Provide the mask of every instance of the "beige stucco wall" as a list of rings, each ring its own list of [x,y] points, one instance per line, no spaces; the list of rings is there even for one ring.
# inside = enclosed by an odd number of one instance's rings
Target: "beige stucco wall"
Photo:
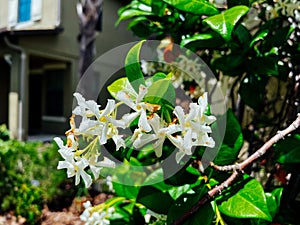
[[[1,9],[0,16],[1,20],[0,24],[3,25],[1,27],[6,27],[7,30],[17,30],[15,31],[22,30],[49,30],[54,29],[59,25],[60,11],[60,0],[43,0],[42,3],[42,10],[41,14],[42,16],[40,20],[34,21],[30,21],[22,23],[19,23],[13,27],[9,27],[8,24],[8,0],[1,0]],[[3,8],[2,5],[2,1],[3,3]]]
[[[62,33],[54,34],[49,34],[26,36],[24,36],[18,40],[20,40],[20,44],[31,52],[48,56],[54,55],[55,57],[59,56],[62,58],[78,58],[78,44],[76,39],[79,29],[77,16],[76,11],[76,1],[64,0],[61,3],[61,25],[59,26],[63,28]],[[46,0],[51,1],[53,0]]]
[[[8,5],[8,1],[6,0],[0,0],[0,30],[5,29],[6,29],[7,25],[8,18],[7,11]]]
[[[25,30],[47,30],[54,29],[59,25],[60,9],[60,0],[43,0],[42,5],[42,16],[41,20],[32,22],[33,23],[28,23],[28,25],[27,26],[25,22],[25,26],[21,24],[16,26],[13,30],[20,30],[18,29]]]

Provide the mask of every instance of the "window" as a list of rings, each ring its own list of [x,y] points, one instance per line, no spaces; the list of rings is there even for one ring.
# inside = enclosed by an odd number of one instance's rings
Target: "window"
[[[13,27],[17,25],[18,23],[22,23],[30,21],[36,21],[41,19],[42,17],[42,0],[8,0],[8,27]]]
[[[19,0],[18,11],[18,22],[22,22],[29,21],[31,16],[31,0]]]

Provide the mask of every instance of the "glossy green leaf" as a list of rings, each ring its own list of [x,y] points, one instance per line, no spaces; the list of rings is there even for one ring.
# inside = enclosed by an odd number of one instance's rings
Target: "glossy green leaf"
[[[288,170],[292,169],[293,167],[297,168],[298,167],[299,169],[300,159],[300,135],[296,134],[296,135],[286,137],[284,140],[280,140],[275,146],[275,160],[283,165],[288,168]]]
[[[226,129],[224,138],[220,149],[214,161],[217,165],[226,165],[234,163],[237,159],[237,157],[241,148],[243,144],[243,136],[241,128],[239,123],[232,111],[233,110],[228,110],[228,111],[226,115],[227,119],[226,124]],[[218,119],[215,124],[212,125],[213,134],[215,130],[220,129],[218,126]]]
[[[232,8],[231,8],[220,14],[212,16],[209,17],[202,21],[205,22],[212,29],[218,33],[228,42],[231,38],[231,34],[234,28],[234,27],[247,12],[248,12],[249,8],[245,6],[236,6]]]
[[[152,1],[153,0],[138,0],[141,2],[145,4],[150,6]]]
[[[148,89],[148,91],[144,98],[147,102],[155,104],[160,104],[163,100],[174,106],[175,104],[175,95],[176,97],[174,86],[173,88],[172,82],[168,79],[159,79],[151,85]]]
[[[220,12],[210,3],[206,0],[162,0],[165,2],[180,10],[191,13],[199,15],[214,15]]]
[[[263,30],[258,32],[253,38],[252,41],[251,41],[249,46],[252,47],[259,41],[264,40],[267,35],[269,34],[269,30],[267,29],[268,30]]]
[[[152,13],[150,12],[137,9],[135,9],[129,8],[131,9],[127,9],[123,11],[123,12],[119,14],[119,17],[116,23],[115,22],[115,26],[118,26],[119,25],[121,21],[133,18],[139,16],[145,16],[152,15]]]
[[[171,122],[172,113],[175,105],[176,95],[175,90],[173,86],[171,81],[168,79],[159,79],[151,85],[148,89],[148,91],[144,98],[145,101],[153,104],[157,104],[161,105],[161,111],[163,115],[163,117],[166,121]]]
[[[214,32],[210,32],[212,33],[206,33],[196,34],[188,38],[183,39],[180,44],[180,45],[190,49],[196,49],[196,50],[200,48],[211,48],[220,47],[224,41],[223,40],[219,35]]]
[[[139,92],[139,86],[142,85],[140,84],[145,85],[145,81],[140,65],[140,53],[142,45],[144,41],[140,41],[130,49],[125,59],[125,67],[126,75],[131,85],[138,94]]]
[[[274,217],[278,210],[278,205],[277,205],[275,196],[274,196],[270,193],[265,193],[268,209],[270,214],[272,218]]]
[[[174,201],[170,195],[166,191],[165,193],[154,187],[150,186],[142,186],[140,190],[137,197],[136,201],[142,204],[151,210],[157,213],[162,214],[167,214],[171,205],[172,205]]]
[[[221,212],[226,215],[231,217],[242,218],[256,218],[263,219],[268,221],[272,221],[272,218],[269,212],[266,197],[263,189],[261,185],[257,180],[244,176],[243,181],[237,183],[233,185],[218,198],[217,203]]]
[[[122,90],[126,92],[130,97],[134,99],[136,98],[136,94],[135,90],[134,90],[129,82],[127,77],[123,77],[125,78],[121,78],[115,81],[110,85],[107,88],[112,97],[115,98],[117,93]]]

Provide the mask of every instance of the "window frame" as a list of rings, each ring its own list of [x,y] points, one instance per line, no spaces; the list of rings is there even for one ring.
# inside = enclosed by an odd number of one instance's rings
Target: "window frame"
[[[30,20],[26,21],[23,21],[19,22],[19,1],[21,0],[8,0],[8,27],[11,28],[16,28],[29,26],[42,19],[42,1],[44,0],[31,0],[31,4],[30,9],[31,9],[30,16]]]

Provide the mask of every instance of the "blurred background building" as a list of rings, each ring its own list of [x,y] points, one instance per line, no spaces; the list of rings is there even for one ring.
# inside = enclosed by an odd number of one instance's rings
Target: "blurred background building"
[[[73,99],[73,94],[79,80],[78,70],[79,56],[79,44],[78,40],[79,30],[79,20],[76,8],[77,0],[0,0],[0,124],[7,124],[14,138],[26,140],[29,135],[50,133],[55,134],[62,134],[69,128],[68,119],[71,114]],[[97,51],[96,57],[117,46],[136,40],[130,32],[126,30],[127,23],[122,24],[117,29],[114,25],[118,18],[117,11],[125,2],[114,0],[105,0],[102,7],[102,28],[96,37],[95,44]]]

